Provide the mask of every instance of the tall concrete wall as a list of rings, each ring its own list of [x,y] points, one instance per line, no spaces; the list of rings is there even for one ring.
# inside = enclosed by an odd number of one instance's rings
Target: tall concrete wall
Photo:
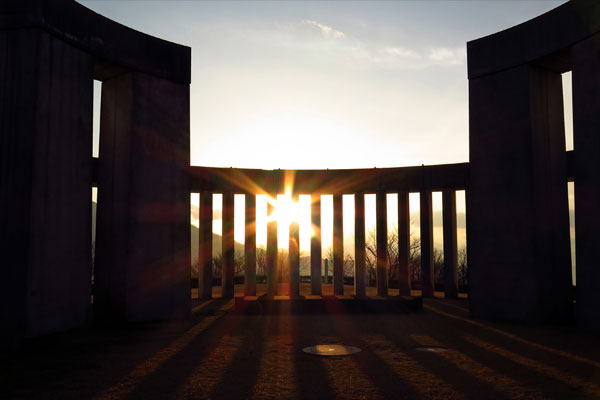
[[[24,336],[33,336],[80,326],[89,317],[91,273],[91,173],[92,123],[92,61],[89,55],[38,28],[6,30],[0,32],[0,148],[0,252],[2,256],[0,286],[0,319],[2,324],[0,343],[12,346]]]
[[[470,304],[472,316],[524,321],[541,321],[553,318],[568,319],[571,299],[570,259],[566,167],[561,81],[560,75],[537,67],[525,65],[490,75],[469,80],[470,109],[470,183],[467,193],[467,240],[468,244]]]
[[[600,81],[598,71],[600,56],[600,3],[592,0],[572,0],[543,15],[501,32],[468,43],[470,143],[470,173],[467,194],[467,233],[471,314],[478,317],[523,321],[570,320],[573,306],[569,240],[567,177],[575,177],[577,305],[577,323],[585,327],[600,329],[599,297],[600,277],[595,251],[600,245],[598,204],[600,200],[600,171],[597,167],[599,152],[598,128]],[[567,175],[567,160],[565,150],[561,74],[572,69],[573,80],[574,140],[573,170]]]
[[[600,42],[599,33],[573,46],[572,54],[574,146],[576,153],[576,161],[575,172],[576,176],[575,189],[576,228],[577,295],[576,314],[578,323],[600,331],[600,266],[599,260],[600,236]]]
[[[190,311],[190,222],[188,173],[189,163],[189,85],[176,83],[141,73],[131,72],[103,82],[102,97],[98,187],[98,218],[97,226],[95,311],[100,319],[146,320],[189,316]]]

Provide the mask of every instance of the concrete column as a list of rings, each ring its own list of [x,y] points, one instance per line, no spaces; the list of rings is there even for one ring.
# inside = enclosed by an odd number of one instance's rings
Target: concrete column
[[[18,29],[0,31],[0,153],[0,247],[2,276],[0,280],[0,353],[4,346],[13,347],[25,336],[35,336],[82,326],[89,316],[91,287],[91,196],[92,100],[93,96],[92,61],[90,56],[39,29]],[[189,216],[189,193],[186,198]]]
[[[355,259],[354,282],[355,293],[356,297],[364,297],[366,294],[365,280],[366,266],[365,230],[365,216],[364,193],[355,193],[354,197],[355,203]]]
[[[458,298],[458,279],[457,256],[457,232],[456,209],[456,195],[454,189],[445,189],[442,194],[443,198],[443,238],[444,260],[444,290],[446,298]]]
[[[235,261],[235,250],[234,227],[234,193],[229,191],[223,192],[222,213],[222,298],[234,298]]]
[[[289,295],[291,297],[299,297],[300,293],[300,277],[299,240],[299,224],[296,222],[291,222],[289,228],[289,250],[288,254],[289,258],[289,288],[290,286]]]
[[[267,297],[272,298],[277,295],[278,287],[276,272],[278,252],[277,233],[277,221],[273,218],[274,210],[274,206],[268,201],[267,211],[268,210],[267,236],[266,263],[267,296]]]
[[[328,283],[329,269],[329,261],[330,260],[326,259],[324,261],[324,283],[326,284]]]
[[[600,128],[600,36],[596,35],[579,43],[572,48],[572,79],[573,91],[574,147],[576,155],[575,187],[576,237],[576,282],[577,288],[576,311],[577,325],[600,331],[600,270],[598,260],[598,250],[600,246]]]
[[[388,290],[389,258],[387,244],[387,194],[381,190],[376,193],[376,237],[377,267],[376,271],[377,279],[377,292],[378,296],[388,296]]]
[[[208,191],[204,191],[200,193],[199,226],[199,269],[199,299],[212,299],[213,268],[212,255],[213,237],[213,193]]]
[[[103,82],[98,182],[96,291],[94,298],[95,316],[102,319],[150,320],[187,317],[190,313],[190,279],[189,144],[189,85],[176,83],[142,73],[129,72]]]
[[[421,275],[422,297],[434,297],[434,278],[433,255],[433,229],[432,206],[432,192],[429,190],[423,190],[420,194],[420,223],[421,245]]]
[[[409,266],[410,250],[410,223],[409,200],[409,192],[398,192],[398,262],[399,284],[399,294],[403,296],[411,296],[411,285],[412,273]]]
[[[469,80],[470,133],[470,184],[467,192],[467,239],[468,245],[470,310],[474,317],[533,322],[548,320],[568,320],[572,306],[572,298],[566,166],[561,74],[538,67],[524,65]]]
[[[333,275],[334,295],[344,295],[344,282],[343,265],[344,261],[343,246],[343,198],[342,194],[334,194],[333,199],[333,258]]]
[[[245,243],[244,248],[245,252],[244,256],[245,260],[245,281],[244,292],[245,296],[256,296],[256,195],[252,193],[247,193],[245,196]]]
[[[311,217],[313,233],[311,237],[311,295],[322,295],[321,274],[322,253],[321,238],[321,194],[313,194],[311,198]]]

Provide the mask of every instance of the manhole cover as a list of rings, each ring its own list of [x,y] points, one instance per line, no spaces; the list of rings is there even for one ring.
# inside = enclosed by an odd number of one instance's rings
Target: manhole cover
[[[307,347],[303,348],[303,352],[310,354],[322,356],[339,356],[348,355],[360,352],[362,350],[358,347],[339,345],[331,344],[329,345],[319,345]]]
[[[418,351],[427,352],[443,352],[448,350],[447,348],[440,346],[423,346],[421,347],[416,347],[417,352]]]

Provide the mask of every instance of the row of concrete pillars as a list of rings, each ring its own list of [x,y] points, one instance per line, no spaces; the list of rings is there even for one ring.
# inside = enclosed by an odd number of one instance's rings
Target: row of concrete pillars
[[[456,190],[445,188],[442,192],[443,206],[444,289],[445,297],[458,298],[457,222],[456,213]],[[199,230],[199,297],[205,299],[212,298],[212,239],[213,199],[212,192],[205,191],[200,193]],[[434,275],[432,190],[425,190],[420,193],[421,270],[422,296],[434,297]],[[222,231],[222,295],[226,298],[234,298],[234,192],[223,192]],[[378,296],[387,296],[389,264],[387,220],[387,192],[376,192],[376,283]],[[406,296],[411,295],[411,272],[409,267],[410,235],[409,192],[399,192],[398,197],[398,239],[399,293]],[[245,194],[245,271],[244,294],[248,296],[256,296],[256,195]],[[355,193],[355,239],[354,292],[357,297],[366,296],[365,193]],[[343,209],[342,194],[333,194],[333,291],[335,295],[344,295],[344,276]],[[311,238],[310,253],[311,295],[322,295],[321,200],[318,194],[311,204],[311,222],[315,233]],[[279,294],[276,273],[278,252],[277,221],[272,219],[267,222],[266,268],[267,296],[273,297]],[[300,277],[299,228],[298,223],[291,223],[289,238],[289,296],[299,296]],[[274,206],[268,202],[268,216],[273,214]]]

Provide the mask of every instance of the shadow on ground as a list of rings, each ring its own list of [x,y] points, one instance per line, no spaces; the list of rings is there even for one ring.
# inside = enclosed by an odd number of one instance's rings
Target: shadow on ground
[[[600,398],[600,338],[596,335],[581,333],[570,327],[540,327],[495,323],[470,319],[467,312],[467,300],[450,300],[437,298],[425,300],[422,313],[387,315],[285,315],[241,316],[232,313],[233,301],[217,299],[204,302],[195,301],[191,320],[162,323],[133,324],[116,328],[81,330],[30,340],[19,352],[4,360],[0,373],[0,398],[143,398],[147,399],[188,398],[234,399],[243,398],[365,398],[369,399],[412,398],[534,399],[551,398]],[[342,357],[321,357],[303,353],[301,348],[316,344],[342,344],[360,347],[361,353]],[[428,346],[443,347],[446,351],[424,352],[416,349]]]

